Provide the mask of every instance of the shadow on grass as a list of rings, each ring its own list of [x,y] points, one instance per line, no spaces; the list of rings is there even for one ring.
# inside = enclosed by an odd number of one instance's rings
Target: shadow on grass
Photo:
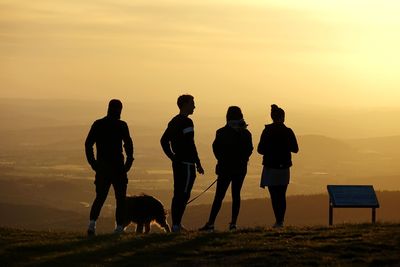
[[[118,266],[148,266],[165,265],[172,262],[179,261],[193,261],[200,252],[204,258],[204,250],[209,249],[210,245],[219,245],[227,241],[227,234],[220,233],[216,234],[195,235],[195,237],[189,235],[165,234],[153,234],[140,236],[130,235],[119,236],[111,235],[100,236],[88,239],[86,238],[65,243],[25,246],[23,248],[25,252],[30,251],[31,256],[29,260],[33,266],[105,266],[109,265]],[[17,265],[23,265],[30,266],[25,262],[18,262],[17,257],[13,262]],[[14,247],[15,252],[21,249],[21,247]]]
[[[121,236],[111,234],[98,236],[92,238],[78,237],[74,240],[69,241],[59,240],[42,240],[32,243],[28,243],[16,244],[7,249],[7,257],[0,260],[8,266],[77,266],[104,265],[108,260],[128,251],[135,251],[144,247],[150,243],[166,243],[173,242],[177,235],[153,234],[146,236],[127,235]],[[22,250],[24,257],[19,257]]]

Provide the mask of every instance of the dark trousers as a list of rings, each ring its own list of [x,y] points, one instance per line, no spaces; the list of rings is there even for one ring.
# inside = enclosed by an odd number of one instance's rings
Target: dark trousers
[[[99,216],[102,207],[107,197],[111,185],[113,185],[116,201],[116,210],[115,214],[116,220],[117,225],[123,225],[125,217],[125,201],[126,197],[127,185],[126,179],[121,179],[116,181],[112,181],[103,177],[96,175],[96,179],[95,183],[96,187],[96,197],[92,205],[90,213],[90,220],[97,220]]]
[[[188,201],[190,197],[191,191],[196,177],[195,166],[194,164],[189,164],[178,162],[173,162],[172,167],[173,167],[174,185],[174,193],[171,206],[172,225],[180,225]]]
[[[246,175],[233,175],[231,176],[219,175],[217,181],[216,192],[212,206],[208,223],[210,224],[214,224],[218,213],[221,207],[223,199],[224,199],[225,195],[230,183],[231,183],[232,205],[232,212],[231,223],[236,224],[237,219],[239,212],[241,199],[240,194],[244,179]]]
[[[268,188],[270,195],[273,209],[276,220],[276,223],[283,223],[284,221],[285,214],[286,210],[286,193],[288,185],[277,185],[275,186],[268,186]]]

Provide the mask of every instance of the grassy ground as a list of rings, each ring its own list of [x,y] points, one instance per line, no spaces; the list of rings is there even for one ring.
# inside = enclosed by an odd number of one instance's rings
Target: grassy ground
[[[104,235],[88,238],[82,233],[58,232],[40,232],[25,230],[0,228],[0,266],[183,266],[340,266],[400,266],[400,224],[361,224],[359,225],[339,225],[331,228],[323,227],[288,227],[282,230],[275,230],[268,228],[242,229],[236,232],[224,232],[208,233],[190,232],[183,234],[168,234],[160,233],[138,236],[132,233],[121,235]]]

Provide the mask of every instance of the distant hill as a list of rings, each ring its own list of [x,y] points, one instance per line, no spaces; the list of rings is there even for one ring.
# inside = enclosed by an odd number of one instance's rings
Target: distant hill
[[[182,234],[160,234],[138,235],[132,234],[116,235],[110,234],[87,238],[84,233],[44,231],[39,232],[34,231],[4,228],[0,228],[0,266],[160,266],[398,266],[400,261],[400,224],[361,224],[359,225],[343,225],[332,227],[290,227],[278,230],[264,227],[243,229],[235,232],[222,232],[208,233],[190,232]]]
[[[29,229],[54,230],[66,230],[75,231],[82,227],[82,223],[84,220],[83,215],[72,211],[66,211],[45,206],[31,205],[19,205],[7,203],[0,203],[0,212],[2,215],[0,221],[0,225],[4,226]]]
[[[20,227],[28,229],[45,230],[63,230],[85,232],[88,221],[88,215],[89,209],[78,209],[74,211],[67,211],[52,207],[40,205],[35,205],[0,203],[0,212],[3,216],[0,217],[0,226],[11,227]],[[327,195],[309,195],[305,196],[288,196],[286,224],[296,226],[327,225],[328,221],[328,200]],[[242,201],[241,210],[237,225],[242,228],[244,227],[271,226],[274,222],[274,217],[269,199],[254,199]],[[377,220],[380,222],[400,222],[400,214],[398,211],[398,203],[400,203],[400,192],[378,192],[378,197],[381,207],[377,211]],[[197,229],[203,225],[207,220],[211,209],[210,205],[189,205],[185,214],[183,221],[184,225],[189,229]],[[370,222],[371,218],[371,209],[335,209],[334,214],[334,223],[338,224],[345,223],[357,223]],[[113,207],[105,207],[103,215],[98,222],[98,230],[101,232],[111,232],[114,226]],[[216,222],[216,228],[220,230],[226,230],[230,221],[231,209],[231,203],[226,201],[223,205]],[[134,227],[130,227],[130,231],[134,231]]]
[[[298,196],[288,196],[287,201],[286,224],[295,226],[320,225],[328,225],[328,195],[300,195]],[[270,226],[275,222],[270,200],[266,199],[255,199],[242,201],[240,214],[238,221],[238,225],[243,227]],[[400,202],[400,192],[376,192],[381,206],[377,211],[378,220],[382,222],[400,222],[400,213],[396,211]],[[371,221],[371,209],[334,209],[334,223],[358,223]],[[184,222],[195,229],[205,223],[208,218],[210,210],[210,205],[201,205],[197,206],[189,206],[186,214],[184,218]],[[217,229],[226,230],[230,221],[231,209],[231,202],[225,202],[217,218],[216,225]]]

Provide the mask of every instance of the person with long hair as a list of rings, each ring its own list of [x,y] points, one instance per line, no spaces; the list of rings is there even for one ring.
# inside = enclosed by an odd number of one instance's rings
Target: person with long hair
[[[266,125],[264,130],[263,130],[257,150],[259,154],[263,155],[263,167],[260,185],[264,189],[267,185],[270,195],[273,209],[276,221],[273,227],[278,228],[283,228],[286,209],[286,193],[290,179],[290,167],[292,166],[291,153],[297,153],[299,150],[295,134],[292,129],[288,128],[284,123],[285,119],[285,113],[283,109],[274,104],[271,107],[271,116],[273,123]]]
[[[227,190],[231,183],[232,203],[232,210],[231,221],[229,225],[229,230],[236,230],[236,224],[239,213],[241,199],[240,194],[244,179],[247,172],[247,166],[249,158],[253,150],[252,138],[251,134],[247,129],[247,125],[243,118],[242,110],[236,106],[232,106],[228,108],[226,118],[227,122],[225,126],[217,130],[215,139],[212,146],[214,154],[217,160],[216,173],[218,176],[215,196],[208,221],[203,227],[198,230],[203,231],[208,231],[210,232],[214,230],[214,223],[221,206]]]

